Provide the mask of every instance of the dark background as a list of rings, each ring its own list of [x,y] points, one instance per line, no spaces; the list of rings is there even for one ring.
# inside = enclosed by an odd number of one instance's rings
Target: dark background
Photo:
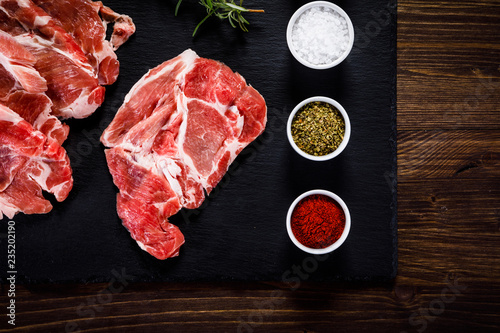
[[[164,282],[129,283],[110,297],[106,293],[112,279],[102,283],[57,283],[16,285],[16,298],[18,321],[16,327],[20,331],[46,332],[67,331],[68,326],[83,332],[205,332],[209,331],[224,332],[365,332],[498,332],[500,328],[500,150],[500,19],[499,1],[464,2],[459,0],[431,1],[399,0],[397,14],[397,90],[398,270],[396,278],[385,282],[361,281],[341,282],[337,281],[321,282],[304,280],[297,289],[284,282]],[[9,285],[1,284],[0,304],[7,304]],[[0,331],[12,331],[6,321],[0,324]],[[355,26],[363,31],[366,25]]]
[[[109,281],[113,270],[125,269],[139,281],[257,280],[281,281],[284,274],[295,266],[300,266],[309,255],[295,248],[286,234],[285,219],[289,205],[300,193],[317,188],[329,190],[341,196],[350,209],[352,220],[351,232],[345,244],[319,265],[310,280],[387,280],[396,275],[396,245],[395,50],[395,14],[390,23],[374,19],[380,11],[395,12],[387,1],[356,2],[336,1],[349,14],[358,33],[352,53],[342,64],[332,69],[320,71],[306,68],[298,63],[288,51],[285,35],[288,20],[296,9],[308,1],[245,1],[247,8],[264,8],[266,14],[245,14],[251,24],[247,33],[232,29],[228,23],[212,18],[203,24],[195,38],[191,37],[192,31],[204,14],[203,8],[194,1],[183,0],[178,16],[174,17],[175,0],[115,1],[104,2],[117,12],[130,15],[138,28],[134,36],[116,52],[122,67],[118,81],[107,89],[105,103],[88,119],[67,121],[72,129],[65,145],[74,169],[74,188],[65,202],[55,203],[52,213],[34,216],[16,215],[16,260],[19,282],[86,282]],[[110,121],[132,85],[150,69],[182,52],[190,47],[201,56],[222,61],[241,75],[265,97],[268,108],[268,124],[265,132],[236,159],[226,176],[199,210],[183,210],[170,221],[179,226],[186,239],[177,258],[159,261],[140,249],[116,216],[115,197],[117,192],[107,168],[99,136]],[[345,151],[331,162],[315,162],[304,159],[294,152],[286,139],[285,124],[289,113],[298,102],[313,95],[323,95],[338,100],[349,114],[352,126],[351,139]],[[6,223],[2,223],[0,232],[5,232]]]

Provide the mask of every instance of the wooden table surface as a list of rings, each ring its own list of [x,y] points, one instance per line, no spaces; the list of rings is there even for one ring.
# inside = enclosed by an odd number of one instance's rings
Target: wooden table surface
[[[125,279],[107,284],[16,286],[16,325],[13,330],[5,321],[8,285],[2,285],[0,331],[89,332],[358,332],[452,332],[459,331],[484,332],[500,330],[500,21],[500,1],[423,1],[403,0],[398,2],[398,69],[397,73],[398,141],[398,207],[399,267],[396,280],[385,283],[308,283],[306,278],[295,286],[278,283],[177,283],[129,284]]]

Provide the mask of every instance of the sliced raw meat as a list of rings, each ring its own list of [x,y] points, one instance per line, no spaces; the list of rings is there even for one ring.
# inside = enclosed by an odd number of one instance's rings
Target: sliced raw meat
[[[14,38],[8,34],[0,30],[0,63],[4,68],[14,79],[17,86],[11,87],[15,89],[21,88],[30,93],[36,93],[45,92],[47,89],[47,82],[33,66],[36,62],[35,56],[25,48],[14,40]],[[5,87],[1,87],[0,89],[5,89]]]
[[[132,20],[129,16],[117,13],[108,7],[102,5],[101,1],[97,1],[93,3],[100,6],[99,9],[100,13],[104,20],[105,24],[112,22],[114,23],[113,28],[113,32],[110,41],[112,45],[114,50],[116,50],[129,39],[129,38],[135,31],[135,26]]]
[[[28,31],[39,33],[49,41],[51,45],[59,50],[68,54],[71,59],[83,69],[87,70],[90,75],[94,74],[93,69],[90,65],[84,53],[71,35],[55,22],[53,18],[49,15],[41,8],[37,6],[30,0],[0,0],[0,8],[11,18],[16,20]]]
[[[46,213],[52,209],[50,202],[43,197],[42,190],[52,193],[58,201],[64,200],[68,195],[73,183],[69,161],[65,150],[55,141],[49,139],[39,131],[36,130],[16,113],[8,108],[0,104],[0,157],[2,161],[0,168],[0,219],[5,215],[11,218],[18,212],[23,212],[27,214]]]
[[[12,35],[14,39],[34,56],[35,62],[33,66],[46,81],[47,87],[46,94],[52,101],[52,115],[62,118],[83,118],[91,115],[104,100],[104,88],[100,86],[97,77],[83,52],[70,35],[55,23],[53,19],[31,1],[0,0],[0,9],[4,10],[0,18],[9,20],[9,24],[1,24],[0,29]],[[19,30],[19,25],[25,26],[29,29],[36,29],[23,32]],[[19,1],[26,6],[20,6]]]
[[[0,97],[0,103],[8,107],[20,115],[25,120],[31,124],[35,129],[40,131],[50,139],[54,140],[61,144],[65,141],[69,133],[69,126],[62,123],[57,117],[50,115],[52,103],[50,99],[43,93],[34,94],[19,90],[4,97]]]
[[[0,2],[0,30],[7,32],[11,35],[14,36],[26,33],[26,29],[16,20],[8,16],[4,11],[2,7],[2,4]]]
[[[184,242],[184,237],[177,227],[167,222],[168,217],[176,213],[182,207],[176,195],[165,178],[160,175],[158,171],[154,172],[134,161],[131,155],[126,153],[123,149],[118,147],[105,152],[114,181],[121,190],[117,197],[118,213],[124,224],[141,248],[160,258],[166,258],[177,255],[180,247]]]
[[[114,52],[136,30],[129,16],[118,14],[98,2],[87,0],[56,0],[50,1],[34,0],[0,0],[0,215],[0,220],[5,215],[11,218],[16,212],[23,212],[27,214],[46,213],[53,207],[42,195],[42,191],[52,193],[58,201],[65,200],[73,184],[68,156],[61,145],[67,137],[70,127],[61,123],[59,118],[84,118],[93,113],[104,100],[104,88],[99,84],[110,84],[116,80],[119,65]],[[114,31],[110,41],[105,40],[107,22],[114,22]]]
[[[97,78],[91,75],[71,59],[56,49],[47,44],[46,40],[34,35],[28,34],[15,36],[15,39],[32,53],[36,58],[35,69],[46,79],[48,87],[46,93],[53,103],[52,110],[52,114],[63,119],[70,118],[76,118],[78,119],[87,117],[91,114],[102,104],[104,97],[105,89],[99,85]]]
[[[68,135],[69,129],[68,125],[63,125],[58,119],[50,114],[52,105],[50,98],[45,93],[47,86],[46,81],[33,66],[36,62],[35,56],[8,34],[0,30],[0,102],[17,113],[25,120],[48,137],[53,139],[62,144]]]
[[[255,89],[248,85],[242,77],[220,62],[199,57],[192,50],[187,50],[179,56],[166,62],[151,70],[133,86],[114,119],[101,137],[103,144],[111,149],[106,151],[108,165],[115,184],[120,191],[117,201],[117,213],[140,247],[159,259],[164,259],[178,254],[183,239],[179,230],[168,222],[168,217],[176,213],[181,207],[195,208],[200,206],[208,193],[216,186],[241,150],[261,134],[265,127],[267,110],[264,99]]]
[[[98,75],[100,84],[109,85],[116,81],[119,71],[119,63],[116,55],[114,51],[135,32],[135,27],[130,17],[116,13],[109,8],[103,6],[101,2],[94,2],[86,0],[34,0],[33,2],[40,7],[47,13],[66,31],[71,34],[83,51],[91,64]],[[111,37],[111,41],[106,40],[106,25],[108,21],[115,22],[114,30]],[[99,15],[100,11],[106,21],[102,20]]]

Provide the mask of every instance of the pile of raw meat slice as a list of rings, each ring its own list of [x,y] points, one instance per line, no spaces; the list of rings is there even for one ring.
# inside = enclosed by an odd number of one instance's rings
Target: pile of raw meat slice
[[[52,208],[50,202],[43,197],[42,190],[53,194],[58,201],[64,200],[73,186],[72,172],[66,151],[61,147],[68,135],[69,129],[60,119],[87,117],[97,109],[104,99],[104,85],[112,84],[118,77],[119,65],[115,51],[136,29],[128,16],[115,13],[101,3],[88,0],[0,0],[0,219],[5,215],[11,219],[18,211],[28,214],[49,212]],[[110,41],[106,40],[106,26],[111,22],[115,23]]]
[[[180,246],[184,243],[184,237],[176,225],[169,223],[168,218],[183,208],[195,208],[200,206],[209,192],[218,184],[232,162],[245,146],[252,142],[265,129],[267,108],[263,97],[253,88],[247,85],[244,78],[220,62],[199,57],[192,50],[187,50],[180,55],[151,70],[134,85],[114,119],[101,137],[102,144],[110,148],[106,150],[107,162],[115,184],[120,191],[117,197],[117,212],[123,223],[142,249],[159,259],[164,259],[178,255]]]

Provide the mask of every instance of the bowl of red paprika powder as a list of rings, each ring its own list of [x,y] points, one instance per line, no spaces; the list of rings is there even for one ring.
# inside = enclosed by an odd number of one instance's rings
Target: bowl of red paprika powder
[[[286,225],[288,234],[293,243],[300,249],[311,254],[325,254],[333,251],[342,245],[346,239],[349,233],[351,225],[351,219],[349,211],[344,201],[338,196],[331,192],[323,190],[311,190],[297,197],[290,207],[287,214]]]

